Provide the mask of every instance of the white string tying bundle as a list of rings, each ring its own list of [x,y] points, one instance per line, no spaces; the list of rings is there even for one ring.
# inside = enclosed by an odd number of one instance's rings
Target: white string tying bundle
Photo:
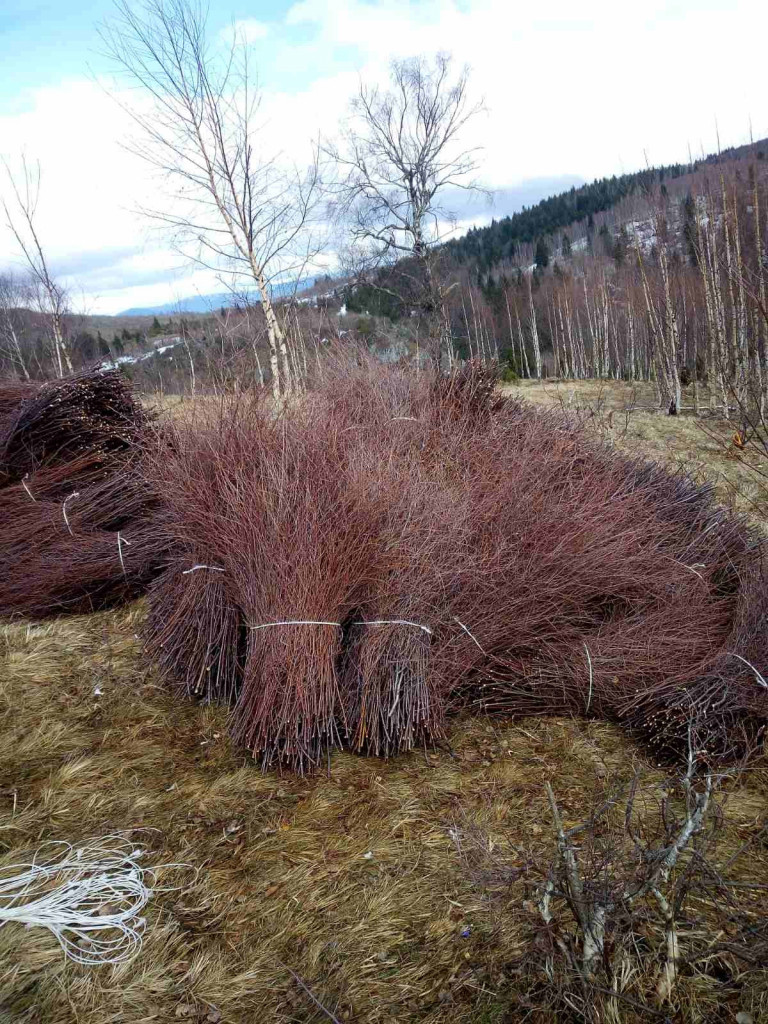
[[[131,542],[121,539],[121,531],[117,531],[117,536],[118,552],[123,574],[127,577],[123,556],[122,549],[122,544],[129,546]]]
[[[314,620],[287,620],[260,624],[249,627],[253,631],[271,627],[291,625],[308,625],[329,626],[341,628],[343,624],[339,622]],[[402,625],[411,626],[420,629],[432,636],[432,630],[425,625],[408,620],[396,619],[398,620],[379,620],[355,621],[349,625],[362,626],[397,625]]]
[[[768,689],[768,683],[757,669],[745,658],[738,654],[729,652],[731,656],[736,658],[742,662],[750,668],[754,674],[757,682],[766,689]]]
[[[26,472],[21,482],[24,489],[33,502],[37,503],[37,500],[32,493],[26,482],[30,473]]]
[[[189,574],[201,569],[205,569],[211,571],[222,572],[226,571],[223,568],[214,566],[201,564],[197,564],[187,570],[181,571],[183,575]]]
[[[300,620],[287,620],[260,624],[249,627],[254,631],[272,627],[291,625],[313,625],[324,626],[341,627],[341,623],[328,621]]]
[[[134,957],[141,949],[146,922],[141,913],[155,892],[171,891],[173,887],[160,890],[156,884],[156,868],[142,868],[138,862],[144,851],[133,846],[128,835],[118,834],[88,841],[77,847],[65,842],[49,842],[35,853],[31,862],[14,864],[0,868],[0,928],[11,922],[48,929],[55,936],[67,958],[86,966],[122,963]],[[170,864],[162,867],[177,868],[191,866]]]
[[[66,525],[71,535],[74,536],[67,514],[66,508],[67,504],[70,500],[79,496],[79,492],[72,492],[64,501],[62,507],[63,517]]]
[[[480,649],[483,654],[486,654],[485,650],[480,644],[476,638],[470,631],[463,622],[454,616],[454,619],[465,633],[467,634],[476,646]]]

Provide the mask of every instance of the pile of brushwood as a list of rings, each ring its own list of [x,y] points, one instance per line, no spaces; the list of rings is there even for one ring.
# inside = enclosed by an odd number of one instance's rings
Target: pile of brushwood
[[[41,617],[65,612],[80,613],[107,607],[141,594],[158,569],[161,552],[152,529],[152,517],[159,504],[138,465],[151,423],[118,370],[95,370],[48,383],[0,381],[0,615]]]
[[[264,763],[316,771],[336,746],[386,756],[442,740],[449,716],[468,708],[488,714],[577,714],[619,721],[662,754],[686,754],[692,721],[705,759],[727,760],[759,747],[768,718],[768,574],[763,540],[734,512],[716,504],[710,489],[648,463],[621,457],[585,434],[577,421],[499,396],[494,370],[472,363],[448,375],[418,374],[358,355],[326,360],[306,395],[279,408],[262,392],[202,404],[192,421],[155,429],[117,370],[100,370],[45,384],[0,382],[0,615],[42,616],[106,608],[150,591],[145,640],[148,654],[171,685],[183,693],[230,704],[232,735]]]
[[[316,771],[336,746],[383,756],[441,740],[449,716],[465,709],[500,715],[578,714],[620,721],[659,753],[687,755],[690,726],[695,721],[702,759],[727,760],[759,747],[768,717],[768,572],[763,541],[737,514],[715,503],[710,489],[648,463],[622,457],[588,437],[575,421],[499,396],[493,372],[475,364],[441,377],[359,359],[327,364],[307,395],[279,410],[260,394],[212,405],[149,452],[143,466],[147,486],[164,497],[153,516],[156,540],[167,553],[165,569],[150,587],[145,647],[170,684],[183,693],[230,704],[232,735],[264,763]]]

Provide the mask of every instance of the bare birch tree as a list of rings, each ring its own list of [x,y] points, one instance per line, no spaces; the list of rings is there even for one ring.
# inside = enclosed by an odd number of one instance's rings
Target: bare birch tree
[[[542,371],[541,353],[539,340],[535,306],[533,301],[532,284],[530,276],[528,279],[528,294],[530,318],[530,328],[534,360],[534,374],[537,379],[541,379]]]
[[[2,203],[7,225],[18,245],[26,268],[29,274],[32,307],[44,317],[53,347],[56,370],[61,378],[65,371],[74,372],[67,338],[65,317],[69,310],[69,303],[67,291],[55,278],[49,267],[36,225],[36,219],[40,195],[40,164],[31,167],[23,157],[21,183],[14,175],[8,163],[3,161],[9,187],[10,201],[3,198]]]
[[[206,9],[196,0],[146,0],[141,7],[117,0],[117,17],[101,31],[109,55],[132,84],[139,87],[150,105],[126,108],[144,137],[131,149],[163,174],[168,190],[169,203],[162,209],[143,211],[170,229],[181,251],[201,266],[230,274],[240,289],[244,280],[250,281],[259,295],[268,337],[273,390],[277,396],[292,391],[293,377],[286,338],[273,303],[271,285],[277,274],[301,274],[315,250],[306,233],[318,195],[318,159],[305,171],[284,168],[274,152],[266,153],[266,129],[259,123],[261,95],[254,76],[252,56],[245,39],[235,35],[223,51],[214,47],[206,36]]]
[[[30,377],[27,357],[25,353],[23,340],[24,328],[20,312],[24,306],[29,304],[29,291],[21,280],[12,274],[0,274],[0,357],[29,381]]]
[[[336,210],[349,224],[361,272],[397,263],[409,282],[408,292],[417,296],[418,311],[427,323],[433,358],[439,361],[445,348],[451,356],[450,328],[445,303],[445,287],[436,274],[436,251],[448,225],[456,221],[447,205],[452,190],[479,190],[470,177],[477,168],[477,150],[462,147],[461,136],[468,123],[483,107],[469,101],[467,67],[453,77],[450,56],[439,54],[431,62],[422,57],[392,63],[389,91],[361,83],[338,141],[327,145],[324,152],[338,165],[341,179],[333,189]]]

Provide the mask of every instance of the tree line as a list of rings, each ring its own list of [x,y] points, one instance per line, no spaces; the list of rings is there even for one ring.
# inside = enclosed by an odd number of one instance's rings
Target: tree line
[[[643,220],[604,229],[605,242],[600,248],[585,246],[545,268],[537,265],[531,272],[508,269],[494,276],[467,274],[452,307],[453,333],[463,352],[499,359],[520,377],[603,378],[653,382],[660,407],[673,414],[682,411],[683,388],[690,385],[690,401],[695,411],[707,408],[726,417],[751,407],[763,416],[768,404],[768,305],[766,301],[768,177],[761,161],[747,165],[733,164],[700,177],[697,189],[676,202],[657,190],[644,198]]]
[[[223,310],[206,338],[232,367],[250,350],[254,366],[251,377],[282,399],[299,388],[329,331],[320,308],[311,325],[290,296],[277,298],[274,283],[303,278],[333,253],[344,281],[343,298],[349,311],[406,323],[416,361],[446,366],[466,357],[497,358],[521,376],[611,377],[655,382],[661,406],[678,413],[686,380],[707,385],[706,403],[725,413],[752,394],[762,409],[766,401],[765,176],[761,150],[728,151],[694,161],[594,181],[449,241],[455,221],[447,198],[458,189],[478,189],[479,153],[464,143],[467,125],[483,108],[471,95],[468,70],[455,68],[447,55],[393,62],[388,88],[361,82],[335,138],[316,140],[306,167],[286,167],[272,149],[261,122],[250,47],[237,34],[223,50],[212,43],[204,9],[192,0],[148,0],[140,7],[121,1],[103,39],[117,69],[148,102],[131,111],[141,135],[135,151],[162,173],[168,191],[149,215],[166,228],[192,262],[228,275],[236,316]],[[39,169],[24,164],[21,177],[9,173],[2,206],[28,269],[24,279],[0,282],[0,358],[24,375],[47,359],[56,374],[73,369],[72,354],[89,346],[72,333],[69,298],[50,270],[38,229]],[[24,353],[19,326],[21,306],[36,320],[34,354]],[[193,382],[197,339],[186,328],[182,334]],[[125,339],[95,339],[114,355]],[[747,153],[754,157],[746,178],[740,171]],[[680,182],[698,183],[681,199]]]

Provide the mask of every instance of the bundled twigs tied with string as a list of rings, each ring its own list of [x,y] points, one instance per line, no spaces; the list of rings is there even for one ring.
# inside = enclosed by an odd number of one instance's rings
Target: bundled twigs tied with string
[[[44,386],[23,400],[0,439],[0,614],[44,615],[106,607],[150,589],[145,648],[167,680],[184,694],[230,703],[232,735],[263,762],[313,772],[340,745],[386,757],[443,737],[449,716],[464,708],[494,714],[578,714],[619,721],[662,754],[680,754],[693,711],[706,759],[727,760],[757,747],[768,720],[768,579],[764,541],[736,514],[716,504],[711,490],[643,461],[623,458],[588,436],[575,419],[500,397],[492,368],[470,364],[448,375],[415,374],[405,366],[385,367],[362,352],[323,361],[306,397],[276,409],[260,394],[206,403],[191,421],[155,434],[120,378],[100,373]]]
[[[149,464],[150,484],[162,485],[166,499],[158,530],[170,554],[166,570],[151,591],[146,647],[170,681],[187,692],[232,703],[232,733],[262,761],[313,771],[335,745],[385,756],[432,742],[445,732],[447,717],[464,707],[499,714],[584,714],[620,721],[667,754],[683,750],[692,705],[706,713],[706,757],[726,759],[754,746],[768,718],[768,639],[761,628],[768,594],[762,542],[738,516],[716,505],[710,490],[652,465],[618,456],[587,437],[575,420],[499,398],[487,368],[469,367],[440,379],[378,364],[359,354],[354,363],[327,361],[305,400],[277,411],[247,397],[208,411]]]
[[[157,572],[162,554],[151,525],[160,500],[137,467],[150,425],[125,380],[115,370],[97,371],[22,389],[21,400],[0,425],[0,615],[25,615],[38,617],[65,612],[86,612],[116,604],[140,594]]]
[[[65,465],[80,455],[87,454],[109,466],[113,453],[125,451],[140,440],[149,418],[134,397],[127,382],[118,369],[98,369],[83,372],[63,379],[30,386],[30,390],[8,415],[0,416],[0,486],[17,481],[39,469]],[[0,385],[0,412],[2,408],[2,393],[9,385]]]

